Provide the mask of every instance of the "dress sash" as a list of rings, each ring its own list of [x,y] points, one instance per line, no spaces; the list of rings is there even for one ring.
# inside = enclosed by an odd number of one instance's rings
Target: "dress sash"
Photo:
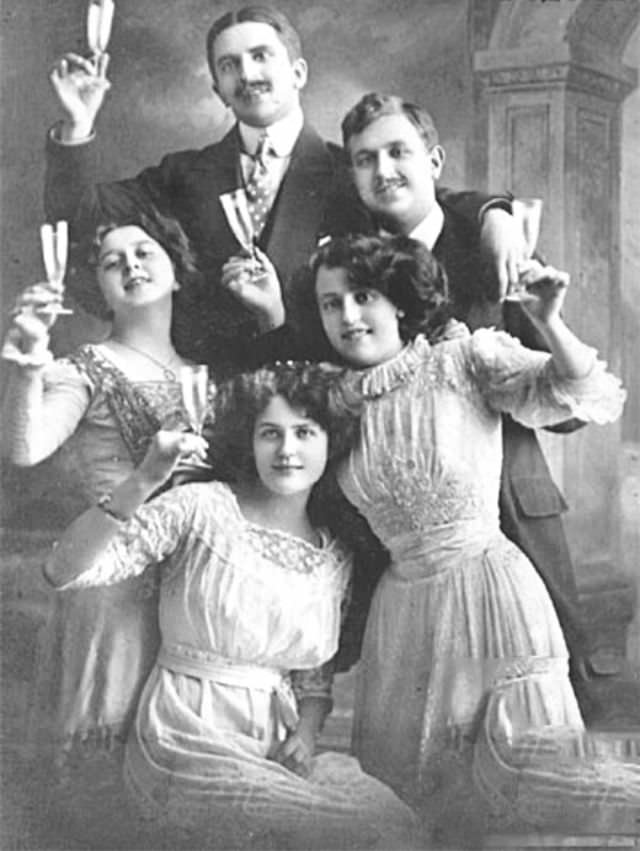
[[[211,681],[219,684],[268,692],[272,694],[278,720],[289,730],[295,729],[299,719],[296,701],[288,674],[283,674],[279,669],[262,666],[232,659],[216,653],[199,651],[176,645],[162,645],[156,664],[173,672]]]

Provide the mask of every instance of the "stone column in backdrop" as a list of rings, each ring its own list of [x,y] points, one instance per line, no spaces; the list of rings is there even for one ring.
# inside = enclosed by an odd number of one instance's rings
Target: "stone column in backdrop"
[[[539,247],[554,265],[569,271],[573,282],[566,305],[567,320],[579,336],[597,347],[615,373],[620,374],[621,354],[620,263],[619,251],[620,209],[621,108],[624,98],[637,86],[637,71],[623,65],[619,57],[640,16],[639,0],[611,0],[595,3],[590,0],[557,0],[545,3],[514,0],[496,4],[478,3],[470,20],[473,27],[490,21],[483,34],[483,48],[474,52],[474,70],[488,136],[487,174],[489,187],[510,189],[518,197],[542,197],[544,208]],[[620,571],[622,534],[620,518],[620,426],[591,427],[566,437],[543,437],[543,444],[556,478],[572,507],[565,519],[576,569],[576,576],[595,654],[603,667],[615,668],[624,652],[624,631],[633,613],[633,588]],[[489,14],[479,14],[483,5]]]

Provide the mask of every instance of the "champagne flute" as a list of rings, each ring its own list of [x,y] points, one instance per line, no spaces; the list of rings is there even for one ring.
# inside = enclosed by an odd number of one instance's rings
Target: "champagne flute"
[[[256,251],[256,240],[247,201],[246,191],[241,188],[222,194],[219,198],[229,225],[236,238],[251,260],[250,279],[256,280],[264,276],[264,270],[261,264]]]
[[[195,434],[201,436],[208,405],[209,387],[209,380],[208,367],[202,364],[180,366],[179,377],[183,402],[190,427]]]
[[[532,258],[535,251],[539,235],[543,203],[542,199],[536,198],[517,198],[512,201],[512,214],[522,234],[525,248],[525,263]],[[518,283],[505,296],[505,300],[518,301],[526,292],[526,285]]]
[[[64,278],[66,271],[68,248],[68,227],[66,221],[59,221],[54,224],[47,223],[42,225],[40,231],[42,254],[48,285],[51,290],[62,295],[64,291]],[[60,304],[53,304],[39,309],[38,312],[54,314],[73,314],[72,310]]]
[[[115,5],[113,0],[90,0],[87,12],[87,40],[89,49],[93,57],[97,57],[106,52],[110,37]]]

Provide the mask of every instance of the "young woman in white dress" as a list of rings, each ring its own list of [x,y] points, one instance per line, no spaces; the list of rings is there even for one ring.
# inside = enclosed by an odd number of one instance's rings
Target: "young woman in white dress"
[[[406,236],[337,238],[320,248],[312,262],[308,301],[317,328],[342,362],[352,367],[341,382],[343,391],[361,414],[360,442],[338,469],[339,485],[391,553],[391,563],[376,589],[368,617],[355,710],[354,749],[364,769],[388,783],[418,810],[435,832],[456,831],[475,842],[488,824],[529,824],[585,830],[632,828],[640,813],[640,764],[609,757],[606,741],[587,736],[568,677],[567,650],[549,594],[525,555],[499,531],[498,494],[501,463],[501,413],[535,428],[573,418],[604,424],[619,417],[626,394],[591,349],[574,336],[559,315],[568,286],[568,275],[532,262],[524,277],[523,305],[547,341],[551,354],[528,350],[506,333],[483,329],[471,334],[464,325],[449,320],[445,274],[426,248]]]
[[[148,207],[144,213],[123,203],[99,227],[91,243],[73,253],[76,274],[68,275],[67,305],[80,302],[87,311],[108,323],[103,341],[81,345],[63,357],[54,358],[50,346],[50,332],[62,294],[44,283],[30,286],[20,293],[3,349],[9,373],[2,408],[2,451],[18,467],[37,466],[44,483],[41,504],[48,506],[38,525],[53,538],[73,519],[125,477],[140,463],[154,434],[161,428],[178,428],[186,423],[178,372],[187,361],[176,350],[172,341],[174,300],[197,288],[199,277],[187,238],[177,223]],[[119,775],[123,745],[143,686],[159,647],[157,577],[150,571],[118,585],[51,595],[47,622],[40,631],[34,690],[25,714],[33,759],[30,778],[41,772],[46,798],[55,793],[55,804],[33,804],[39,814],[59,812],[60,822],[70,822],[73,810],[86,820],[87,803],[77,806],[77,789],[64,789],[59,777],[52,783],[52,769],[59,769],[65,779],[74,761],[97,751],[109,758],[109,768]],[[28,795],[41,787],[31,781]],[[108,774],[106,760],[100,775]]]
[[[167,479],[182,453],[204,452],[203,440],[186,433],[159,431],[141,465],[112,492],[109,503],[90,508],[65,532],[45,574],[57,587],[86,587],[118,582],[161,561],[160,610],[161,649],[142,695],[126,751],[125,772],[127,787],[154,829],[178,844],[201,847],[303,848],[406,847],[413,828],[412,812],[385,785],[363,773],[354,758],[329,752],[314,756],[315,739],[330,705],[330,661],[337,648],[342,608],[350,580],[351,558],[342,545],[309,518],[309,501],[328,464],[345,452],[355,427],[351,414],[329,401],[334,378],[323,367],[286,363],[239,376],[219,393],[211,442],[216,468],[225,467],[229,481],[182,485],[144,504],[149,495]]]

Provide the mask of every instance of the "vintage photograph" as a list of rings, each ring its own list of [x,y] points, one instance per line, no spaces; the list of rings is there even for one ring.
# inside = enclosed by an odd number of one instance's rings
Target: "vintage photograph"
[[[0,411],[0,847],[9,851],[520,851],[640,847],[640,0],[278,0],[262,4],[228,0],[5,0],[0,4],[2,85]]]

